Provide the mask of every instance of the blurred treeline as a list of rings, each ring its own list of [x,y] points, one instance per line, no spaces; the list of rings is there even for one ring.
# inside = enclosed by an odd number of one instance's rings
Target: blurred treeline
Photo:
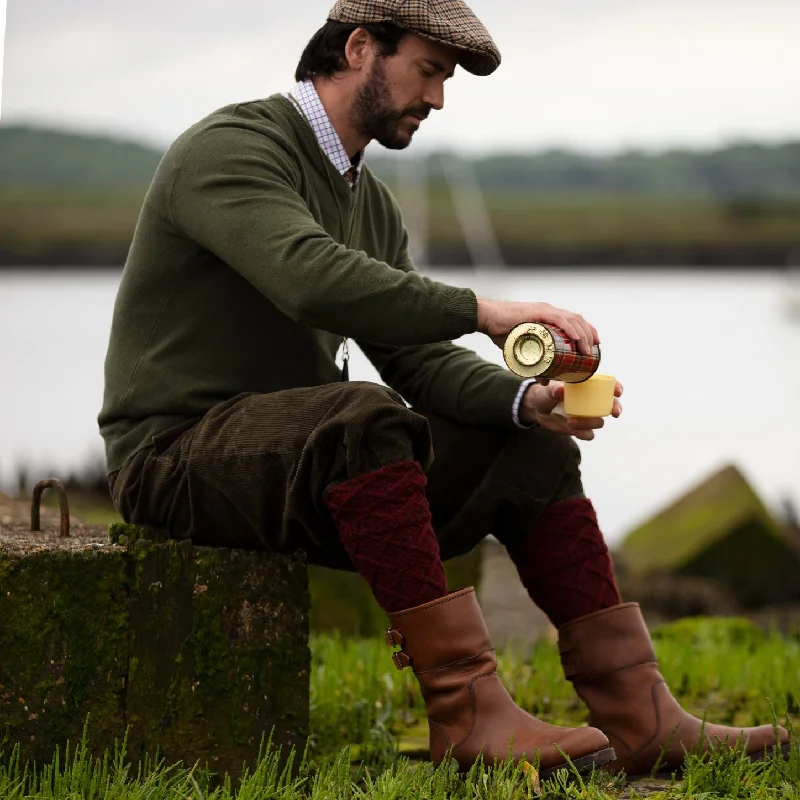
[[[442,153],[421,154],[413,149],[392,156],[375,145],[367,152],[370,166],[393,188],[410,212],[418,212],[420,192],[424,192],[428,253],[431,264],[469,264],[470,256],[454,196],[477,187],[506,262],[514,266],[546,263],[744,265],[752,266],[787,265],[800,251],[800,140],[776,144],[738,143],[707,151],[627,152],[604,156],[558,151],[501,154],[465,159]],[[163,151],[118,139],[18,126],[0,126],[0,264],[122,264],[145,191]]]

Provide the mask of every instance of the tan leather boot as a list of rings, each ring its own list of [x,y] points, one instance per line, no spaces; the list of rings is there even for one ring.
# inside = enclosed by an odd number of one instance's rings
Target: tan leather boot
[[[389,615],[391,627],[387,632],[388,644],[402,648],[392,656],[398,670],[411,666],[420,684],[429,722],[430,759],[439,764],[451,749],[461,771],[467,771],[482,753],[486,765],[507,758],[513,734],[513,758],[534,762],[536,753],[540,754],[540,776],[546,777],[567,764],[555,746],[560,747],[576,768],[583,770],[612,761],[615,756],[604,733],[589,727],[572,729],[548,725],[515,705],[496,672],[496,656],[474,591],[471,587],[450,594],[439,600]]]
[[[559,628],[559,647],[565,674],[590,710],[590,723],[605,732],[616,752],[617,759],[604,768],[616,771],[623,770],[632,778],[650,774],[658,762],[658,774],[666,776],[681,769],[686,751],[695,751],[701,741],[704,751],[724,742],[735,747],[739,738],[751,758],[763,757],[766,748],[776,747],[776,730],[770,725],[742,729],[705,723],[684,711],[672,695],[659,670],[652,643],[638,604],[626,603],[575,620]],[[788,731],[778,727],[777,745],[788,753]]]

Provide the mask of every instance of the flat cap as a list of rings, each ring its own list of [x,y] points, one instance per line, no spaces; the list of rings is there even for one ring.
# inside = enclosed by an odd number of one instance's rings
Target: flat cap
[[[350,24],[364,25],[387,21],[401,28],[445,45],[451,46],[461,51],[460,65],[470,73],[482,76],[489,75],[497,69],[501,59],[499,51],[486,29],[463,0],[337,0],[327,19]]]

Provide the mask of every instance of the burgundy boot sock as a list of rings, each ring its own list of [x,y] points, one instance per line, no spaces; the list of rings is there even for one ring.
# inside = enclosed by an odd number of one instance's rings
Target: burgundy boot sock
[[[551,505],[520,540],[508,546],[508,552],[530,597],[542,609],[556,628],[585,615],[621,604],[621,599],[614,575],[612,562],[591,501],[586,498],[572,498]]]
[[[447,593],[447,585],[438,543],[431,522],[431,513],[425,493],[427,479],[419,463],[409,461],[389,465],[353,478],[328,489],[324,499],[337,527],[340,538],[357,571],[368,583],[379,605],[388,613],[404,610],[444,597]]]

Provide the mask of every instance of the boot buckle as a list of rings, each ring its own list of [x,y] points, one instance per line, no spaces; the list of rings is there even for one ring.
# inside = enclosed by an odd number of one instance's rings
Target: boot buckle
[[[402,634],[398,631],[390,628],[386,630],[386,643],[391,647],[402,647],[403,643],[403,638]]]
[[[392,654],[392,659],[395,665],[396,669],[401,670],[411,665],[411,661],[409,656],[405,652],[401,650],[402,651],[397,651]]]
[[[402,634],[398,631],[394,629],[387,629],[386,634],[386,642],[391,647],[399,647],[400,649],[392,653],[392,659],[396,669],[401,670],[411,665],[411,659],[402,649],[404,641]]]

